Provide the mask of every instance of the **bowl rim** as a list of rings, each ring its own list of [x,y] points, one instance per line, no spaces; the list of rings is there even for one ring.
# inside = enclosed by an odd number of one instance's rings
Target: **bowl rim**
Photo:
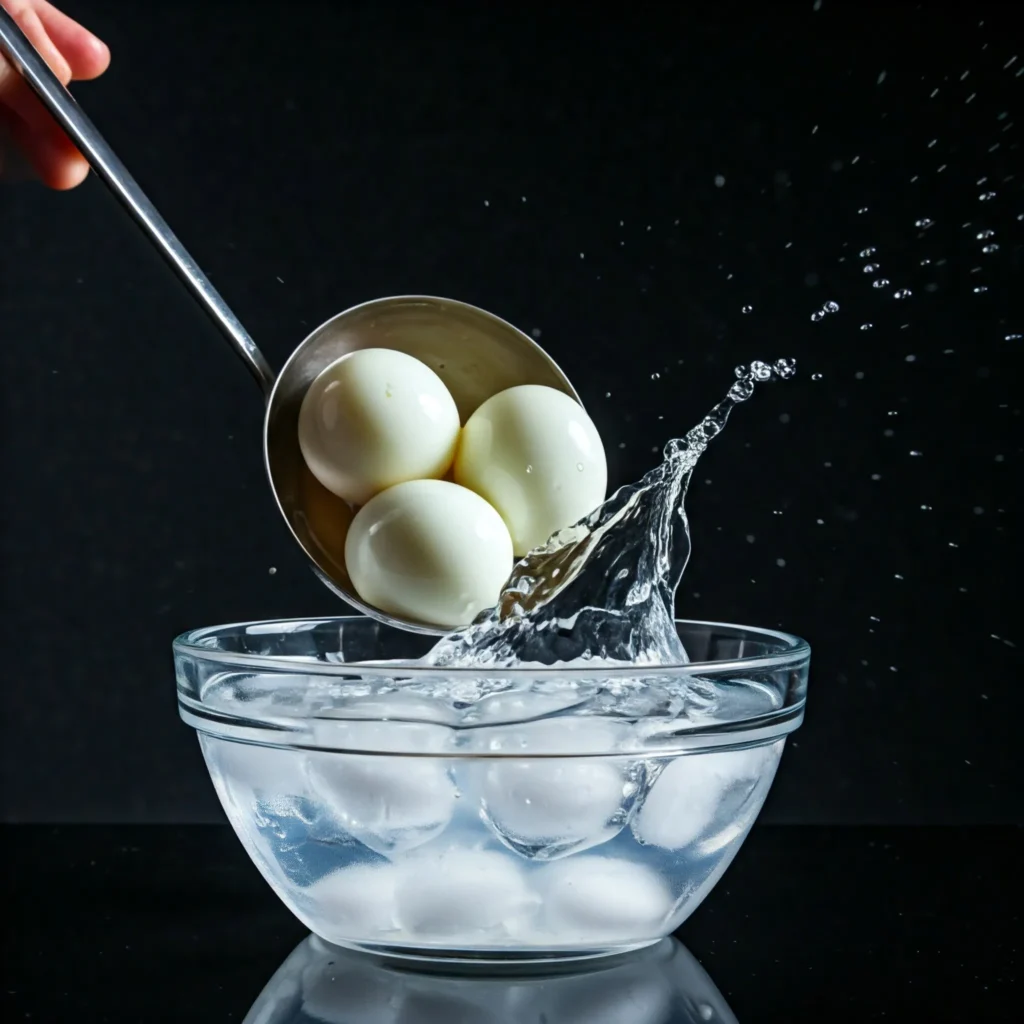
[[[404,661],[383,662],[375,661],[326,662],[287,657],[223,651],[201,644],[204,638],[232,630],[249,630],[255,627],[283,627],[307,624],[312,628],[327,623],[361,623],[381,625],[366,615],[342,615],[242,621],[187,630],[173,639],[172,648],[175,656],[223,665],[283,672],[293,670],[305,675],[332,677],[350,676],[355,672],[367,679],[393,678],[398,671],[402,678],[435,678],[439,675],[460,678],[478,678],[488,676],[503,679],[527,679],[590,680],[598,673],[602,679],[615,680],[635,679],[639,675],[699,675],[801,666],[810,658],[810,643],[796,635],[763,627],[707,620],[675,619],[676,625],[711,627],[748,633],[761,638],[771,638],[782,645],[776,653],[724,660],[700,661],[652,666],[632,665],[617,667],[589,666],[560,667],[426,666]]]

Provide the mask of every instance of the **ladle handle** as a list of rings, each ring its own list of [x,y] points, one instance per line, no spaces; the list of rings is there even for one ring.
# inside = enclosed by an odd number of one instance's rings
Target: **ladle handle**
[[[241,358],[268,396],[276,376],[268,362],[234,314],[180,242],[73,97],[63,86],[8,13],[0,6],[0,50],[36,94],[104,183],[113,193],[175,271]]]

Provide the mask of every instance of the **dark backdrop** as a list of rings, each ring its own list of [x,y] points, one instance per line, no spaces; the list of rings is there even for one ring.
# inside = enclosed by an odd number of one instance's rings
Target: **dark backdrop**
[[[75,93],[272,360],[278,365],[309,330],[341,308],[400,291],[450,295],[488,308],[542,339],[575,382],[606,441],[613,484],[638,477],[667,438],[690,427],[726,389],[736,362],[795,355],[801,374],[742,407],[700,467],[688,502],[696,547],[677,605],[681,614],[784,627],[810,638],[814,651],[808,718],[787,754],[765,817],[777,821],[1019,822],[1024,816],[1019,735],[1022,712],[1018,615],[1020,426],[1022,175],[1019,145],[1023,51],[1009,28],[1010,7],[806,3],[658,8],[506,5],[170,3],[68,0],[66,8],[111,42],[111,72]],[[71,195],[2,188],[3,515],[3,815],[9,820],[207,820],[221,817],[193,736],[176,718],[168,643],[183,628],[237,619],[343,611],[312,576],[273,508],[260,463],[261,401],[247,374],[95,179]],[[841,308],[815,323],[810,315],[832,300]]]

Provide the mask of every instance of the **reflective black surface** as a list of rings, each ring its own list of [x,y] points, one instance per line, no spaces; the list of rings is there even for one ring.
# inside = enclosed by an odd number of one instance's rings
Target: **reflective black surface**
[[[321,1019],[336,1024],[675,1024],[693,1020],[797,1021],[891,1020],[925,1015],[932,1021],[1019,1020],[1021,887],[1024,829],[757,827],[722,882],[678,935],[685,947],[666,945],[600,971],[537,980],[427,977],[309,942],[302,926],[279,904],[226,826],[50,827],[6,826],[2,840],[6,855],[3,995],[7,1019],[42,1021],[241,1021],[277,1024]]]

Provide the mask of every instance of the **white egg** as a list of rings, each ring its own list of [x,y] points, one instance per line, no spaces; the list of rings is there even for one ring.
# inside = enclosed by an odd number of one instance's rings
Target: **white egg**
[[[559,390],[539,385],[523,385],[507,389],[488,399],[470,416],[463,430],[454,465],[455,481],[480,494],[498,510],[508,526],[517,558],[545,542],[553,533],[580,520],[604,501],[607,484],[607,466],[601,439],[591,419],[577,402]]]
[[[456,403],[442,381],[425,363],[402,352],[388,349],[363,349],[345,355],[325,368],[310,385],[300,408],[298,427],[299,446],[310,470],[326,489],[359,506],[384,489],[407,480],[443,477],[454,458],[460,424]]]
[[[522,925],[536,912],[540,899],[528,886],[525,875],[514,857],[494,851],[452,848],[443,851],[413,855],[401,864],[400,877],[395,889],[396,920],[405,931],[425,939],[459,939],[467,942],[478,941],[489,935],[506,933],[512,927]]]
[[[623,859],[585,854],[550,864],[538,873],[537,884],[544,900],[543,907],[546,926],[563,940],[624,942],[655,938],[665,933],[664,924],[673,906],[673,896],[666,882],[647,867]]]
[[[428,624],[449,627],[467,624],[481,611],[494,605],[513,567],[512,542],[501,515],[480,496],[457,484],[435,480],[415,480],[392,487],[370,500],[354,517],[346,539],[345,558],[352,585],[363,600],[379,610]]]

